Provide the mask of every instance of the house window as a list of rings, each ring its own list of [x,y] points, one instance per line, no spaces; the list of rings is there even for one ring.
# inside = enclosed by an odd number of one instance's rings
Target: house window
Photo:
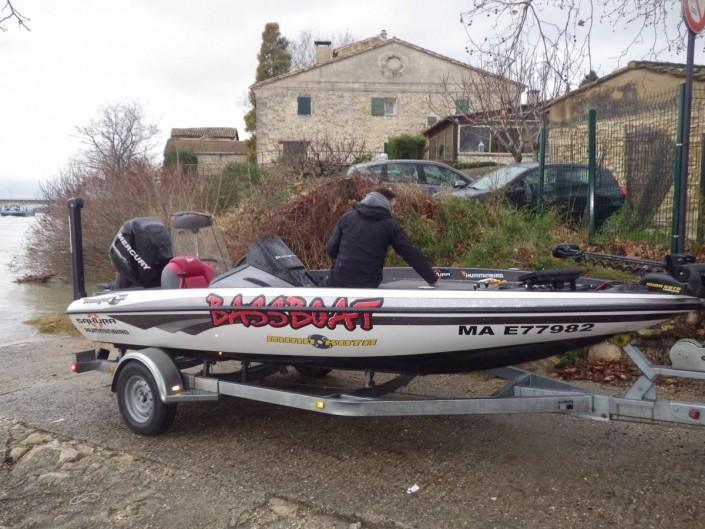
[[[312,115],[311,108],[311,96],[299,96],[297,99],[298,115]]]
[[[391,116],[396,115],[396,98],[384,97],[371,97],[371,115],[376,116]]]
[[[459,129],[459,141],[458,150],[463,153],[480,152],[489,152],[491,147],[490,142],[490,129],[486,127],[468,126],[461,126]]]
[[[469,100],[466,98],[460,98],[455,101],[455,114],[463,114],[468,113],[470,109]]]

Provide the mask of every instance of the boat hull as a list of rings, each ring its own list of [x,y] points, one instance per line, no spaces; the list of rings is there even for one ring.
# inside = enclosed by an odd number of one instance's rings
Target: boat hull
[[[422,374],[467,372],[517,364],[592,344],[612,335],[645,328],[702,306],[698,298],[645,293],[547,292],[479,289],[464,285],[446,283],[439,289],[222,288],[218,289],[154,290],[113,292],[76,301],[67,309],[73,323],[87,339],[133,348],[155,346],[184,356],[261,361],[273,363]]]

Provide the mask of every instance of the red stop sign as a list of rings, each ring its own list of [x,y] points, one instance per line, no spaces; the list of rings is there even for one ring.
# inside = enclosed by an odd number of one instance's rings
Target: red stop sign
[[[697,34],[705,29],[705,0],[683,0],[683,15],[686,23],[690,30]]]

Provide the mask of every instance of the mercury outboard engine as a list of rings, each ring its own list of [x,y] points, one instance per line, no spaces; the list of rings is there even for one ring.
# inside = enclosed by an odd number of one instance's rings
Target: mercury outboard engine
[[[139,287],[148,288],[159,287],[162,270],[173,257],[172,243],[168,231],[160,219],[149,217],[141,217],[126,221],[120,228],[109,249],[109,256],[117,272],[115,288],[122,288]]]
[[[247,253],[233,269],[213,280],[210,287],[251,287],[255,286],[268,287],[288,287],[295,286],[312,287],[317,286],[316,282],[309,274],[303,264],[293,252],[278,236],[271,235],[258,238],[251,246]]]

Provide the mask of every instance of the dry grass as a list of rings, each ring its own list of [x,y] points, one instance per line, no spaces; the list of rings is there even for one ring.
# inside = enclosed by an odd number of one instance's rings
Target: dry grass
[[[68,316],[64,314],[49,314],[23,322],[33,326],[40,332],[46,334],[66,334],[72,336],[80,336],[80,334],[71,322]]]
[[[224,234],[226,245],[231,256],[235,259],[245,254],[249,246],[256,238],[266,235],[278,235],[290,246],[308,268],[324,268],[331,264],[325,252],[327,239],[340,216],[376,186],[372,181],[356,178],[339,177],[312,180],[289,188],[285,191],[274,185],[272,180],[264,181],[262,190],[245,201],[240,206],[221,217],[218,222]]]

